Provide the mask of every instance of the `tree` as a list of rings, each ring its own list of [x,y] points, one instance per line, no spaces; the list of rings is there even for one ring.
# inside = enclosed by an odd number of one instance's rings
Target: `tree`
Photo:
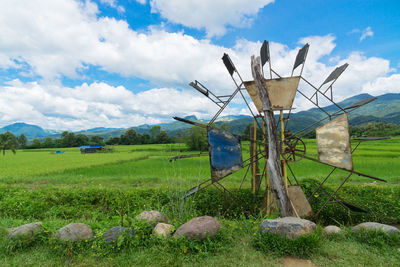
[[[156,144],[162,144],[171,143],[171,139],[168,135],[164,129],[163,131],[162,131],[156,136],[155,141]]]
[[[151,138],[149,134],[145,133],[141,135],[141,144],[149,144],[151,142]]]
[[[104,138],[100,136],[94,135],[90,137],[92,138],[91,139],[90,141],[92,144],[99,145],[103,144]]]
[[[11,150],[15,155],[18,144],[17,138],[10,132],[9,133],[8,131],[3,134],[0,134],[0,148],[3,152],[3,156],[5,155],[5,151],[7,150]]]
[[[128,129],[123,136],[122,134],[121,137],[121,144],[127,145],[140,144],[140,135],[133,129]]]
[[[200,127],[195,126],[191,128],[190,128],[187,135],[183,138],[185,143],[189,148],[191,150],[203,151],[207,149],[208,145],[207,138],[207,134],[205,129]]]
[[[30,146],[30,147],[35,149],[36,148],[41,148],[42,146],[42,145],[39,139],[37,138],[35,138]]]
[[[81,133],[76,135],[76,146],[81,146],[88,145],[89,143],[89,137],[87,135],[83,134],[82,134]]]
[[[152,143],[154,143],[156,138],[161,132],[161,127],[159,126],[153,126],[153,127],[149,129],[151,140]]]
[[[118,137],[109,137],[109,138],[106,142],[107,145],[115,145],[120,143],[120,138]]]
[[[75,147],[76,145],[76,137],[74,133],[73,132],[69,132],[65,131],[62,134],[62,140],[61,142],[63,147]]]
[[[46,148],[50,148],[54,147],[54,142],[52,138],[48,137],[47,137],[44,142],[43,141],[42,147]]]
[[[27,139],[25,135],[23,134],[21,134],[21,135],[17,137],[18,145],[19,148],[25,148],[27,145]]]

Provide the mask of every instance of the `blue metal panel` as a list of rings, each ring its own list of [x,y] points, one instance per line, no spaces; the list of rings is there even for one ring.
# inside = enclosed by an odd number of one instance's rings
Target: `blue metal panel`
[[[211,176],[213,180],[219,180],[243,168],[242,154],[241,145],[239,137],[228,132],[216,129],[209,129],[208,132],[208,138],[210,159],[211,171]]]

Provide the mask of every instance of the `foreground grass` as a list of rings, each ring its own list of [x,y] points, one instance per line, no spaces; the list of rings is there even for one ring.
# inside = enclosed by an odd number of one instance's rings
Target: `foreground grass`
[[[258,232],[258,227],[261,221],[257,219],[239,220],[228,220],[220,219],[222,225],[220,234],[214,239],[197,244],[201,247],[189,249],[191,244],[187,242],[160,240],[154,237],[148,236],[148,243],[137,246],[133,245],[116,249],[116,245],[107,245],[97,242],[105,230],[118,224],[117,220],[98,221],[88,220],[83,222],[89,224],[94,231],[96,236],[94,240],[82,241],[83,245],[69,246],[60,246],[52,241],[52,234],[60,227],[70,222],[69,221],[54,219],[44,221],[45,230],[50,232],[47,237],[33,245],[22,248],[3,249],[8,245],[4,239],[0,242],[1,249],[0,254],[0,266],[7,266],[102,266],[235,266],[280,266],[282,258],[273,253],[259,251],[253,247],[253,240]],[[396,266],[400,260],[400,254],[395,246],[388,244],[379,246],[363,243],[354,238],[352,234],[344,234],[330,237],[323,237],[318,247],[307,258],[317,265],[324,266]],[[23,221],[8,219],[1,219],[0,225],[20,225]],[[176,227],[183,223],[175,221]]]
[[[115,153],[105,154],[80,154],[78,149],[62,149],[65,154],[54,154],[55,149],[18,151],[16,155],[9,153],[0,157],[0,206],[2,210],[0,217],[0,227],[9,228],[40,219],[51,234],[61,227],[72,222],[81,222],[89,224],[98,234],[120,223],[118,214],[122,205],[130,211],[129,215],[133,217],[144,209],[157,209],[167,213],[176,227],[193,217],[207,214],[214,216],[222,215],[219,208],[220,203],[208,203],[219,198],[191,198],[184,207],[179,200],[183,192],[210,177],[209,161],[208,157],[185,159],[170,163],[168,157],[189,153],[182,144],[168,145],[116,146]],[[117,251],[110,249],[93,249],[89,246],[70,254],[64,250],[54,249],[45,239],[30,247],[10,251],[6,242],[1,237],[0,266],[56,266],[63,265],[86,266],[144,265],[149,266],[279,266],[283,260],[276,256],[256,250],[251,244],[262,218],[254,217],[219,218],[223,225],[222,239],[209,247],[205,246],[200,252],[186,252],[179,242],[174,245],[154,241],[151,246],[137,247],[127,247]],[[320,249],[309,257],[315,264],[323,266],[396,266],[400,260],[400,254],[394,246],[375,247],[351,238],[342,237],[331,239],[325,238],[321,244]],[[400,185],[400,137],[389,140],[367,142],[361,145],[354,154],[354,164],[357,171],[388,179],[388,184],[374,187],[392,191]],[[291,165],[300,181],[310,178],[320,180],[330,172],[331,168],[311,161],[303,160]],[[223,184],[229,188],[238,188],[246,169],[244,169],[222,180]],[[350,179],[349,184],[357,185],[361,189],[369,187],[370,179],[355,176]],[[328,181],[328,185],[338,185],[346,173],[342,171],[336,171]],[[306,140],[308,155],[317,157],[315,140]],[[381,208],[386,211],[398,210],[399,204],[394,206]],[[248,143],[243,143],[244,159],[248,155]],[[203,201],[201,213],[194,206],[199,203],[190,201]],[[384,201],[386,197],[393,197],[396,193],[386,196],[379,196],[379,201]],[[356,201],[359,196],[350,194],[351,201]],[[250,183],[247,179],[243,187],[248,190]],[[369,204],[371,199],[363,199],[363,203]],[[341,192],[352,189],[344,187]],[[128,194],[131,198],[125,201]],[[395,203],[395,198],[389,203]]]

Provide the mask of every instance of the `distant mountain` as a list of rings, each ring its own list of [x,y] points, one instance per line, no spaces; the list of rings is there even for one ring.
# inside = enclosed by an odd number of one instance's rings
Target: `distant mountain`
[[[376,100],[357,109],[350,113],[350,125],[360,125],[372,122],[379,122],[400,124],[400,93],[396,94],[392,93],[378,96]],[[55,138],[59,138],[62,131],[57,131],[47,130],[35,125],[23,123],[15,123],[10,125],[0,128],[0,133],[7,131],[11,132],[15,135],[20,135],[22,132],[28,139],[37,138],[42,139],[49,136]],[[294,132],[298,131],[326,117],[325,113],[317,108],[313,108],[308,110],[295,113],[292,114],[288,123],[288,129]],[[253,124],[253,118],[245,115],[229,115],[217,119],[215,124],[225,124],[230,128],[233,133],[242,134],[247,124]],[[149,129],[154,126],[159,126],[169,134],[174,135],[181,131],[192,127],[192,125],[177,121],[152,125],[145,124],[137,126],[131,128],[141,134],[148,133]],[[112,128],[98,127],[90,129],[76,132],[90,136],[95,135],[101,136],[107,139],[110,137],[118,137],[126,132],[127,128]],[[373,96],[366,94],[361,94],[346,99],[338,103],[342,107],[346,107]],[[185,116],[185,119],[201,123],[207,123],[208,121],[202,120],[193,115]],[[339,110],[334,104],[323,108],[328,112],[332,113]]]
[[[44,137],[59,133],[57,132],[59,131],[47,130],[46,130],[38,126],[24,123],[16,123],[0,128],[0,133],[4,133],[4,132],[8,131],[12,133],[17,136],[21,135],[19,134],[24,134],[28,139],[33,138]]]

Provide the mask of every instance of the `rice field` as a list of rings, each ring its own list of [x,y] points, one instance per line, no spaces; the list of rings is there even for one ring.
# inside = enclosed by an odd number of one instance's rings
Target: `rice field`
[[[5,156],[0,156],[0,183],[25,185],[45,186],[50,184],[68,186],[84,186],[93,185],[118,187],[122,186],[145,187],[191,187],[210,177],[209,157],[198,157],[171,162],[167,160],[173,156],[191,153],[196,153],[187,150],[183,144],[163,145],[114,146],[115,153],[107,153],[81,154],[77,148],[57,149],[20,150],[14,155],[8,150]],[[400,138],[396,137],[388,140],[363,142],[353,154],[354,168],[359,172],[386,179],[389,184],[400,184]],[[298,180],[309,178],[321,180],[331,171],[331,167],[304,159],[290,165]],[[223,183],[229,187],[238,187],[244,175],[246,168],[224,179]],[[327,182],[333,184],[340,183],[348,172],[336,170]],[[317,158],[315,140],[305,140],[308,156]],[[364,177],[353,175],[349,183],[370,183],[375,181]],[[248,157],[248,143],[244,142],[242,146],[244,160]],[[248,187],[250,183],[248,177],[243,186]],[[62,150],[63,154],[56,154],[55,150]],[[294,181],[289,171],[289,181]]]

